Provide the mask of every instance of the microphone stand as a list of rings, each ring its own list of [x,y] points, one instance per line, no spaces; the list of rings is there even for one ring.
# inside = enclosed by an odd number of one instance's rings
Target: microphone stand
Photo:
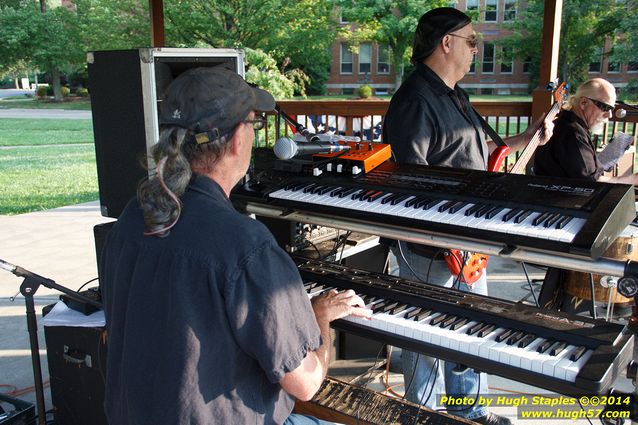
[[[39,352],[39,345],[37,335],[37,321],[34,300],[34,296],[41,285],[51,289],[57,290],[80,302],[88,303],[96,307],[101,308],[101,303],[91,299],[76,292],[57,284],[52,280],[33,273],[19,266],[16,266],[0,259],[0,268],[10,272],[19,277],[23,277],[24,279],[20,287],[20,292],[25,298],[27,326],[29,336],[35,388],[37,410],[38,412],[38,425],[46,425],[46,415],[44,397],[44,390]]]
[[[277,104],[275,108],[279,116],[283,117],[286,122],[290,125],[294,127],[295,131],[296,131],[303,136],[309,141],[311,141],[311,139],[314,135],[305,127],[290,116],[285,113]]]

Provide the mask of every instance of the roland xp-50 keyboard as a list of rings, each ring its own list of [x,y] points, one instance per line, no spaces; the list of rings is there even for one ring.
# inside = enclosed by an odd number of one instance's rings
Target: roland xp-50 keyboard
[[[524,304],[474,294],[324,262],[296,257],[296,261],[307,292],[311,298],[333,288],[340,290],[351,289],[361,296],[373,313],[371,320],[349,317],[333,322],[333,326],[379,341],[458,363],[487,373],[494,374],[567,395],[605,394],[617,376],[623,373],[633,354],[633,335],[621,325],[560,312],[545,310]]]
[[[417,165],[397,165],[391,162],[386,162],[367,174],[354,176],[325,173],[317,177],[277,171],[266,171],[234,190],[231,196],[233,202],[251,203],[265,207],[276,206],[294,211],[317,213],[338,218],[351,218],[370,225],[370,233],[374,233],[374,225],[388,225],[462,238],[467,240],[496,242],[508,247],[521,247],[538,251],[564,253],[579,257],[598,258],[620,233],[636,217],[633,186],[568,179],[561,179]]]

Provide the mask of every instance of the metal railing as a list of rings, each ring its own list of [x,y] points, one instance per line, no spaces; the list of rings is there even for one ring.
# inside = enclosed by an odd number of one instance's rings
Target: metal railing
[[[383,119],[389,105],[389,100],[348,100],[298,101],[286,100],[277,102],[280,108],[287,114],[295,118],[301,124],[314,133],[332,132],[339,135],[358,136],[365,140],[381,141]],[[518,134],[526,129],[531,119],[532,102],[500,102],[471,102],[476,109],[503,138]],[[621,131],[633,136],[632,161],[638,134],[638,113],[628,112],[624,119],[614,119],[605,125],[598,139],[603,146],[615,132]],[[266,126],[259,134],[258,146],[272,146],[277,137],[290,136],[292,130],[283,119],[278,119],[274,112]],[[512,156],[504,163],[505,168],[516,158]]]

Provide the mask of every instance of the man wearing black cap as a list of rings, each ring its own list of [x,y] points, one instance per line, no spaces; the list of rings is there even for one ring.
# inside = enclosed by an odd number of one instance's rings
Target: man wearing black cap
[[[470,104],[467,93],[456,84],[468,73],[477,48],[478,41],[469,17],[455,8],[437,8],[426,13],[420,18],[415,34],[412,59],[417,69],[409,76],[392,98],[383,126],[383,142],[391,144],[396,162],[485,170],[490,152],[497,146],[486,139],[480,119]],[[472,399],[487,389],[486,376],[460,366],[403,350],[403,363],[406,397],[411,401],[436,408],[441,394]],[[457,276],[452,276],[443,258],[443,250],[401,242],[391,248],[398,260],[400,276],[446,286],[452,286]],[[450,407],[447,411],[483,424],[509,424],[509,420],[490,413],[482,406],[475,404],[466,408]],[[471,284],[461,281],[456,282],[461,290],[487,295],[486,277],[484,272],[479,280]],[[534,133],[532,125],[526,133],[506,139],[507,144],[513,152],[523,148]],[[545,142],[551,132],[546,131]],[[546,129],[552,125],[547,121]]]
[[[235,211],[227,196],[247,171],[256,130],[263,128],[264,118],[260,112],[273,110],[276,102],[268,92],[250,86],[233,71],[217,67],[186,70],[170,85],[163,100],[160,122],[163,126],[159,141],[154,147],[155,175],[140,184],[137,199],[130,202],[109,235],[101,261],[103,297],[109,343],[107,360],[105,410],[109,423],[119,425],[236,424],[301,424],[322,422],[305,416],[291,415],[293,396],[307,401],[316,391],[325,377],[329,355],[329,321],[349,315],[370,316],[361,299],[351,291],[329,293],[310,302],[294,264],[262,224]]]

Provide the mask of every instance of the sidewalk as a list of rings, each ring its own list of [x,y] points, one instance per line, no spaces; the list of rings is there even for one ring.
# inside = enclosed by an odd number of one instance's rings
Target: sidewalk
[[[98,277],[93,232],[93,225],[113,220],[100,215],[98,201],[39,212],[10,216],[0,216],[0,259],[50,279],[63,286],[75,291],[90,279]],[[0,393],[31,387],[34,383],[24,298],[20,294],[13,302],[9,299],[19,292],[22,279],[0,269],[0,321],[2,331],[0,337]],[[36,313],[38,317],[38,333],[43,376],[44,381],[48,381],[48,369],[46,361],[46,348],[41,320],[42,306],[57,302],[59,295],[57,291],[40,286],[34,298]],[[16,398],[35,403],[35,392],[29,392]],[[45,393],[47,410],[51,408],[50,393],[46,388]]]

